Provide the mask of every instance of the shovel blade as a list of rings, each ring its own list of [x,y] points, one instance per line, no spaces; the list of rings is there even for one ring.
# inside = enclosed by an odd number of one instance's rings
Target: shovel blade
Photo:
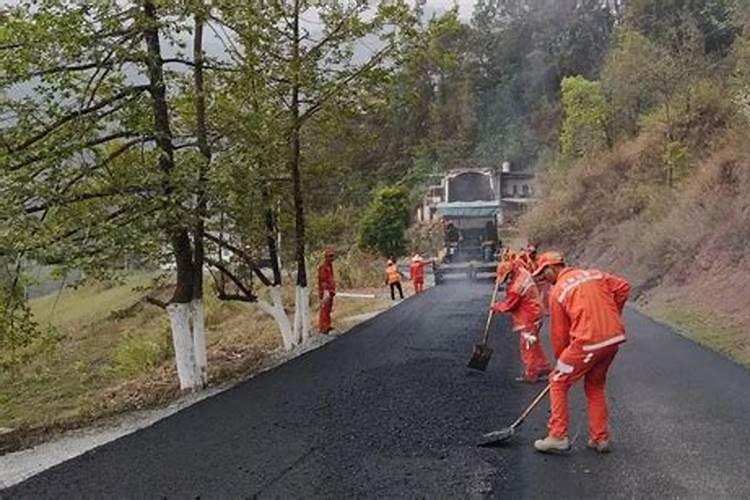
[[[513,436],[515,432],[512,427],[508,427],[500,430],[484,434],[479,442],[478,446],[483,447],[491,447],[498,446],[506,442]]]
[[[481,371],[485,371],[488,365],[490,359],[493,352],[493,349],[485,345],[480,344],[476,344],[471,358],[468,364],[468,368]]]

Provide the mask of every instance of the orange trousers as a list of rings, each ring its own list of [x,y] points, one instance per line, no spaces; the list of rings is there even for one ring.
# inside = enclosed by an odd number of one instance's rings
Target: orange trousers
[[[413,283],[414,287],[415,293],[420,293],[424,291],[424,280],[422,279],[415,279]]]
[[[535,383],[539,376],[550,372],[551,368],[550,364],[544,352],[541,342],[539,341],[535,344],[528,346],[522,334],[524,332],[519,332],[519,341],[520,357],[523,367],[523,377],[527,380]],[[531,332],[539,338],[539,332],[537,328],[537,331]]]
[[[605,441],[609,438],[608,421],[608,412],[605,389],[607,372],[618,351],[618,345],[606,347],[595,351],[586,352],[579,346],[572,344],[565,349],[558,360],[557,366],[550,376],[551,388],[550,392],[551,406],[551,414],[548,424],[549,434],[554,437],[561,438],[568,436],[569,421],[568,394],[570,387],[580,379],[584,378],[584,389],[586,398],[589,424],[589,438],[597,442]]]
[[[319,331],[322,333],[326,333],[332,328],[332,324],[331,315],[333,307],[333,297],[329,297],[328,300],[322,300],[320,305],[319,318],[318,325],[319,323]]]

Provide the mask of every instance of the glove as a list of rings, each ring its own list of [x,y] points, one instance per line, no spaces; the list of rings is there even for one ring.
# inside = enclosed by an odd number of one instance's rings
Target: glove
[[[523,332],[522,335],[526,345],[526,350],[530,349],[531,346],[536,344],[538,341],[538,337],[530,333]]]

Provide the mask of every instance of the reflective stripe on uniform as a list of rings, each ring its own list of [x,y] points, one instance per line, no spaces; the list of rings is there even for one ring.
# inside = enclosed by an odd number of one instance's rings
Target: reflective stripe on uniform
[[[589,344],[582,347],[583,351],[589,352],[620,343],[624,342],[626,339],[624,334],[622,334],[617,336],[595,344]]]
[[[573,372],[574,370],[574,366],[570,365],[569,365],[558,359],[556,365],[555,369],[561,373],[565,374],[569,374]]]
[[[566,281],[558,298],[558,302],[562,304],[567,295],[580,285],[591,281],[603,279],[604,275],[599,272],[583,271],[579,277],[575,278],[571,278]]]

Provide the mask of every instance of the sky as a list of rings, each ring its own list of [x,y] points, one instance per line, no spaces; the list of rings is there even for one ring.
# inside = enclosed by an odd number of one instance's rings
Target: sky
[[[461,18],[468,20],[471,16],[475,0],[427,0],[425,7],[439,11],[449,10],[454,4],[458,4],[459,8],[459,14]]]

